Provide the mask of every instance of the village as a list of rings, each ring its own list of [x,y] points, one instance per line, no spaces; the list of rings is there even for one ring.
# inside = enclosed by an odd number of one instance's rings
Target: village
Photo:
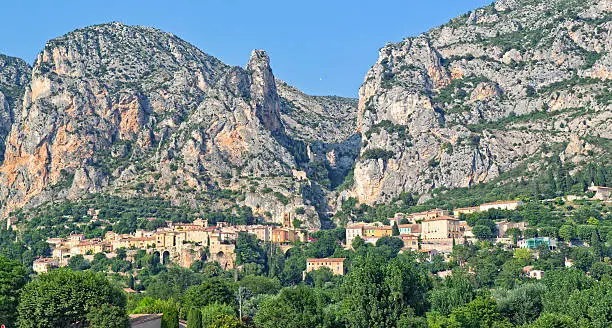
[[[235,265],[235,242],[239,233],[248,233],[256,236],[260,242],[276,244],[284,251],[292,247],[293,242],[309,242],[309,231],[292,227],[287,216],[282,226],[266,225],[232,225],[222,222],[211,225],[204,219],[197,219],[188,224],[166,221],[167,227],[159,228],[155,231],[138,230],[132,234],[118,234],[110,231],[105,234],[104,238],[86,239],[83,234],[72,234],[65,238],[48,238],[47,243],[52,247],[52,257],[35,259],[32,269],[37,273],[43,273],[53,268],[67,266],[70,258],[79,255],[83,256],[86,260],[92,261],[95,254],[102,253],[108,258],[117,257],[117,250],[126,249],[127,260],[132,260],[138,250],[144,250],[148,253],[158,255],[161,264],[174,263],[183,267],[189,267],[195,260],[204,260],[210,262],[218,262],[223,269],[232,269]],[[350,248],[355,238],[360,238],[366,243],[375,244],[380,238],[394,236],[400,238],[404,243],[403,249],[426,253],[431,257],[440,254],[446,256],[451,252],[454,244],[469,242],[474,242],[475,238],[466,222],[458,220],[461,214],[496,209],[513,210],[522,205],[522,201],[505,201],[483,204],[478,207],[462,208],[455,209],[451,215],[448,211],[437,209],[411,214],[396,213],[394,217],[389,219],[389,224],[385,225],[380,222],[370,223],[349,223],[346,227],[346,239],[345,248]],[[335,274],[345,274],[341,259],[307,259],[307,272],[326,266]],[[515,223],[503,221],[498,223],[498,234],[496,242],[510,244],[513,240],[504,235],[507,230],[513,228],[524,230],[527,225],[523,222]],[[90,209],[90,213],[95,220],[97,215],[95,209]],[[530,241],[522,241],[525,247],[530,247]],[[394,225],[399,233],[394,235]]]
[[[286,215],[281,226],[271,225],[229,225],[223,221],[210,226],[207,219],[197,219],[188,224],[166,221],[167,226],[153,231],[138,230],[131,234],[118,234],[111,231],[107,232],[103,238],[86,239],[83,234],[72,234],[65,238],[48,238],[47,242],[52,250],[52,257],[36,259],[33,263],[33,271],[39,274],[46,272],[53,268],[67,266],[70,258],[79,255],[83,256],[86,260],[92,261],[95,254],[102,253],[108,258],[117,257],[117,250],[126,249],[127,260],[133,261],[135,254],[140,250],[157,255],[161,264],[174,263],[183,267],[190,267],[194,261],[199,260],[218,263],[225,270],[234,268],[236,259],[235,242],[240,233],[248,233],[256,236],[260,242],[278,245],[283,252],[291,248],[295,242],[310,242],[309,233],[315,232],[293,227],[290,218]],[[485,203],[475,207],[457,208],[451,213],[445,210],[437,209],[411,214],[397,213],[384,224],[380,222],[349,222],[346,226],[346,241],[343,247],[350,249],[356,238],[360,238],[364,243],[375,244],[382,237],[397,237],[403,241],[403,249],[426,254],[428,258],[438,255],[448,258],[455,244],[473,243],[477,240],[467,222],[460,220],[461,215],[492,210],[515,210],[524,203],[520,200]],[[534,249],[544,243],[551,249],[555,249],[557,242],[555,238],[542,237],[514,240],[505,233],[512,228],[523,232],[527,227],[527,222],[516,222],[498,221],[496,225],[495,243],[500,243],[514,247]],[[305,273],[324,267],[328,268],[335,274],[344,274],[343,259],[313,259],[307,259]],[[592,186],[588,190],[594,194],[593,199],[609,201],[612,192],[612,188]],[[97,209],[89,209],[92,220],[97,220],[98,213]],[[9,217],[6,228],[10,229],[17,222]],[[539,277],[542,273],[526,273]]]
[[[234,269],[236,260],[235,241],[240,233],[248,233],[256,236],[259,242],[277,244],[284,253],[296,242],[306,243],[312,240],[308,235],[314,231],[294,228],[287,214],[281,226],[271,225],[229,225],[223,221],[210,226],[207,219],[197,219],[189,224],[166,221],[167,226],[153,231],[138,230],[131,234],[118,234],[111,231],[107,232],[103,238],[86,239],[83,234],[72,234],[66,238],[48,238],[47,243],[52,247],[52,257],[38,258],[33,263],[33,271],[39,274],[46,272],[53,268],[67,266],[70,258],[79,255],[91,262],[95,254],[102,253],[108,258],[117,257],[117,250],[126,249],[127,260],[133,261],[135,254],[140,250],[157,255],[161,264],[174,263],[183,267],[189,267],[197,260],[216,262],[225,270]],[[346,241],[343,246],[350,250],[357,237],[365,243],[374,244],[382,237],[397,237],[403,241],[403,250],[410,250],[424,254],[430,259],[439,254],[447,260],[455,244],[475,243],[476,238],[466,221],[460,220],[461,215],[492,210],[515,210],[524,203],[520,200],[485,203],[475,207],[457,208],[451,213],[445,210],[435,209],[411,214],[397,213],[384,224],[380,222],[349,222],[346,226]],[[514,240],[505,233],[511,229],[517,229],[522,232],[527,228],[527,222],[517,222],[499,221],[496,225],[495,242],[515,247],[534,249],[544,243],[551,249],[555,249],[557,242],[555,238],[541,237]],[[311,258],[307,260],[305,273],[325,267],[329,268],[334,274],[344,275],[343,259],[331,258],[318,259]],[[609,200],[612,188],[592,186],[588,191],[595,192],[594,199]],[[540,278],[543,272],[526,272],[527,275]],[[98,211],[90,208],[89,213],[95,221]],[[9,229],[15,222],[9,219],[6,224]]]

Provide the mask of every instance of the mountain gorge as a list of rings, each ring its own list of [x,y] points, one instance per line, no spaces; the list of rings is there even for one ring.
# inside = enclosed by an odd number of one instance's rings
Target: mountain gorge
[[[31,68],[21,60],[0,55],[0,137],[3,162],[0,168],[0,196],[4,213],[95,193],[126,197],[157,197],[194,208],[229,209],[237,204],[250,207],[254,213],[279,223],[296,219],[311,228],[318,228],[350,196],[369,205],[393,201],[403,192],[413,192],[426,201],[433,189],[463,187],[537,175],[554,156],[575,170],[591,162],[609,161],[612,116],[610,98],[612,74],[611,2],[566,0],[502,0],[455,19],[419,36],[384,46],[359,91],[359,99],[310,96],[274,77],[267,53],[255,49],[245,68],[229,66],[173,35],[152,28],[112,23],[83,28],[48,42]]]

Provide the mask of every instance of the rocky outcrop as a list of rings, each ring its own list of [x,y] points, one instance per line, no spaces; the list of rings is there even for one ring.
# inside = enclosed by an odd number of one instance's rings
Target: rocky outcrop
[[[29,81],[31,69],[23,60],[17,58],[0,55],[0,163],[4,158],[5,142],[15,117],[21,116],[21,101],[25,88]]]
[[[611,150],[604,147],[610,143],[588,144],[594,148],[587,152],[586,139],[609,138],[610,98],[610,20],[611,9],[594,0],[516,1],[501,0],[487,7],[476,10],[419,36],[382,47],[377,61],[367,74],[359,93],[358,129],[363,133],[363,147],[355,168],[355,186],[351,194],[367,204],[388,201],[404,191],[423,193],[439,187],[463,187],[491,180],[538,157],[542,149],[558,144],[570,144],[563,154],[564,160],[577,155],[575,162],[600,156],[609,158]],[[531,164],[530,169],[537,170],[539,166]]]
[[[9,127],[5,160],[0,169],[0,192],[6,212],[24,206],[34,206],[52,199],[77,198],[86,193],[103,192],[129,197],[146,195],[170,199],[178,203],[196,204],[203,194],[224,187],[247,195],[248,178],[258,177],[292,199],[292,206],[278,206],[271,202],[260,202],[258,210],[274,213],[272,219],[280,222],[286,213],[307,202],[295,189],[290,189],[291,171],[299,169],[294,147],[296,135],[286,133],[285,124],[289,117],[280,115],[288,101],[279,95],[268,57],[264,51],[254,50],[246,68],[228,66],[173,35],[151,28],[112,23],[80,29],[48,42],[34,64],[31,74],[19,81],[24,89],[22,112]],[[329,100],[313,101],[311,97],[293,91],[284,93],[304,104],[317,106],[317,110],[328,106]],[[299,216],[311,226],[320,224],[316,216]],[[248,197],[242,197],[243,204],[252,205]],[[286,89],[294,89],[281,82]]]

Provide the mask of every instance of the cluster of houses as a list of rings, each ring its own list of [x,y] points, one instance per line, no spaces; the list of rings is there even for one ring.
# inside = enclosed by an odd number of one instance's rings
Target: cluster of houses
[[[397,213],[390,219],[388,226],[380,222],[368,223],[349,223],[346,227],[346,248],[351,248],[356,238],[360,238],[365,243],[375,244],[380,238],[393,235],[394,226],[397,225],[398,236],[393,236],[399,238],[404,242],[403,249],[426,253],[431,257],[437,254],[450,254],[454,243],[462,243],[466,240],[473,241],[474,237],[467,222],[459,220],[460,214],[487,211],[491,209],[514,210],[524,203],[516,199],[516,201],[501,201],[483,204],[477,207],[461,208],[454,210],[452,217],[447,210],[437,209],[409,214]],[[343,274],[343,259],[329,258],[325,259],[314,259],[307,259],[307,272],[327,266],[334,274]],[[498,241],[511,242],[510,238],[504,238],[507,230],[511,228],[517,228],[522,231],[528,226],[525,222],[514,223],[502,221],[497,223]]]
[[[196,260],[216,261],[225,269],[233,268],[235,260],[235,241],[240,233],[249,233],[255,235],[259,240],[276,244],[287,247],[287,244],[297,241],[305,242],[307,238],[307,232],[295,228],[264,225],[231,225],[221,222],[209,227],[207,220],[197,219],[191,224],[177,224],[170,221],[166,222],[167,226],[153,231],[138,230],[132,234],[118,234],[111,231],[106,233],[103,239],[98,238],[88,239],[82,234],[72,234],[66,238],[48,238],[47,243],[52,247],[52,258],[40,258],[34,261],[33,266],[34,271],[38,273],[47,272],[50,268],[65,266],[71,257],[81,255],[92,261],[94,254],[103,253],[109,258],[115,257],[118,249],[126,249],[127,259],[131,261],[138,250],[146,250],[148,254],[158,254],[161,263],[172,262],[188,268]]]
[[[85,239],[83,234],[74,234],[66,238],[50,238],[46,241],[52,246],[52,257],[36,259],[32,266],[36,273],[46,272],[53,267],[66,266],[71,256],[82,255],[91,261],[95,253],[103,253],[110,258],[115,257],[117,249],[127,249],[127,260],[132,260],[138,250],[145,250],[149,253],[158,254],[161,263],[173,262],[188,268],[195,260],[217,261],[224,269],[234,268],[235,259],[235,240],[240,232],[253,234],[261,241],[280,245],[283,251],[290,248],[290,243],[297,241],[304,242],[308,241],[308,231],[292,228],[288,219],[282,226],[258,225],[240,225],[230,226],[222,221],[210,227],[207,220],[198,219],[189,224],[178,224],[167,221],[167,226],[153,231],[138,230],[132,234],[119,234],[112,232],[107,232],[104,238]],[[394,225],[399,233],[396,237],[400,238],[404,244],[403,249],[426,253],[431,257],[437,254],[448,255],[452,250],[454,244],[474,240],[471,228],[465,221],[460,220],[462,214],[468,214],[496,209],[505,210],[515,210],[524,203],[519,200],[484,203],[478,206],[453,209],[452,215],[446,210],[436,209],[412,214],[396,213],[387,225],[380,222],[368,223],[349,223],[346,227],[346,248],[351,248],[354,240],[359,237],[363,242],[374,244],[382,237],[393,236]],[[307,268],[305,273],[324,267],[328,268],[335,274],[344,274],[344,259],[334,258],[316,259],[307,259]],[[505,235],[507,231],[514,228],[524,231],[527,226],[527,222],[510,222],[502,221],[497,223],[497,242],[509,244],[513,241]],[[534,249],[543,243],[553,250],[556,246],[556,240],[552,238],[533,238],[519,241],[518,247]],[[612,188],[592,186],[588,190],[595,193],[594,198],[606,201],[610,199]],[[7,221],[7,229],[17,222],[10,217]],[[91,209],[92,218],[97,220],[97,211]],[[540,277],[542,273],[532,273]]]
[[[524,202],[518,201],[508,201],[488,203],[475,207],[456,209],[451,217],[448,211],[438,209],[410,214],[396,213],[393,219],[389,219],[389,225],[384,225],[380,222],[370,223],[357,223],[349,224],[346,228],[346,235],[347,247],[351,247],[355,238],[360,237],[364,242],[375,244],[382,236],[392,236],[393,225],[397,225],[399,233],[397,237],[403,240],[405,249],[419,250],[430,252],[448,252],[452,250],[453,241],[461,242],[465,239],[474,239],[471,229],[465,221],[460,221],[460,215],[466,213],[473,213],[493,209],[514,210]],[[515,223],[502,221],[497,223],[500,238],[504,237],[506,231],[511,228],[518,228],[523,231],[526,227],[525,223]]]

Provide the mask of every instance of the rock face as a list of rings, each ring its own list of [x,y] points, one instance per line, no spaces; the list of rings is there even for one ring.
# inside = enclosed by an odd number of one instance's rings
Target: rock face
[[[297,169],[294,135],[285,133],[285,123],[280,113],[286,111],[287,100],[279,95],[268,57],[264,51],[254,50],[245,69],[226,65],[173,35],[151,28],[112,23],[80,29],[48,42],[37,58],[31,73],[26,65],[13,65],[2,70],[0,81],[3,115],[15,118],[14,122],[7,119],[0,122],[0,133],[5,127],[7,137],[5,159],[0,168],[0,192],[6,212],[24,206],[34,206],[52,199],[77,198],[85,193],[105,192],[126,196],[156,196],[193,204],[203,193],[222,188],[246,191],[248,185],[242,177],[268,179],[277,187],[279,179],[293,185],[291,171]],[[272,201],[257,204],[260,208],[274,213],[274,220],[282,220],[285,213],[307,202],[291,187],[282,191],[291,196],[292,201],[280,207]],[[328,102],[301,94],[283,83],[286,96],[301,103],[310,102],[321,108],[326,108]],[[24,89],[22,108],[13,101],[7,107],[3,94],[8,87]],[[307,223],[314,227],[320,224],[316,215]],[[9,63],[1,56],[0,68]],[[356,109],[354,105],[350,111],[355,118]]]
[[[502,0],[476,10],[419,36],[382,47],[378,60],[367,74],[359,93],[358,130],[362,132],[362,148],[355,169],[355,186],[351,193],[362,202],[371,204],[390,200],[403,191],[426,193],[434,187],[463,187],[497,178],[501,174],[538,158],[544,148],[570,142],[584,146],[586,140],[608,139],[612,137],[610,91],[612,86],[611,23],[612,8],[609,1],[585,0],[522,1]],[[566,151],[563,159],[578,162],[588,157],[587,153],[573,148]],[[609,159],[611,150],[602,143],[591,143],[593,149],[589,153]]]
[[[0,162],[4,159],[5,141],[15,117],[21,116],[21,100],[26,86],[29,82],[31,72],[31,68],[22,60],[17,58],[0,55]]]
[[[246,204],[257,214],[285,224],[296,219],[311,228],[319,228],[343,200],[351,196],[366,204],[390,201],[404,191],[425,194],[434,188],[467,186],[493,180],[520,167],[526,176],[543,170],[543,159],[555,149],[561,160],[577,167],[591,161],[610,159],[612,75],[610,1],[584,0],[502,0],[464,15],[417,37],[384,46],[359,91],[359,100],[336,97],[311,97],[275,78],[266,52],[254,50],[245,68],[228,66],[173,35],[151,28],[113,23],[83,28],[48,42],[31,68],[21,60],[0,56],[0,199],[4,213],[54,200],[76,199],[88,193],[106,193],[124,197],[160,197],[186,206],[220,208]]]

